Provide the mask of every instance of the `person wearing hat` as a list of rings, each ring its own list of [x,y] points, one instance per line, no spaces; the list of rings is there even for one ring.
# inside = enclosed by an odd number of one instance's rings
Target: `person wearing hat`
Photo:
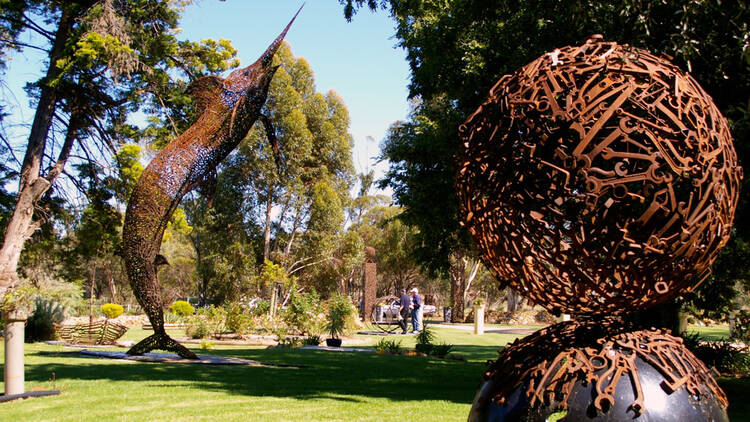
[[[412,302],[410,298],[405,289],[401,288],[400,291],[400,300],[399,315],[398,322],[402,330],[402,334],[406,334],[407,332],[409,314],[412,306]]]
[[[416,287],[411,289],[410,294],[411,292],[412,297],[411,301],[412,305],[411,313],[412,321],[413,332],[421,331],[422,327],[422,316],[423,318],[422,299]]]

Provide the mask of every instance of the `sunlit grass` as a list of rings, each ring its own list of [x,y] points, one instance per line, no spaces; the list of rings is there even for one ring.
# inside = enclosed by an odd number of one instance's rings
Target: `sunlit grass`
[[[209,352],[193,347],[196,352],[239,357],[268,362],[302,365],[304,368],[217,366],[143,363],[115,360],[86,358],[70,353],[73,349],[39,343],[26,346],[26,390],[58,388],[62,395],[0,404],[0,419],[12,421],[59,421],[104,420],[151,421],[183,419],[205,421],[243,420],[262,421],[381,421],[397,417],[417,421],[446,421],[465,420],[486,361],[496,359],[498,349],[520,335],[489,333],[479,337],[466,330],[435,327],[437,341],[455,344],[454,352],[466,356],[467,362],[402,356],[287,349],[268,349],[263,346],[219,346]],[[750,413],[744,399],[750,389],[749,380],[721,380],[732,402],[730,413],[732,421],[743,420],[743,414]],[[124,338],[135,341],[151,333],[134,327]],[[392,337],[402,340],[402,347],[414,347],[414,335]],[[368,336],[370,346],[383,337]],[[173,335],[180,337],[182,333],[174,330]]]

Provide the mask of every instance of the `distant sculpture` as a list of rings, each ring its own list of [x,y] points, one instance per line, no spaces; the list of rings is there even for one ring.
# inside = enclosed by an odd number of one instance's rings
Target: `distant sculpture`
[[[742,176],[726,120],[696,81],[671,63],[646,51],[610,42],[589,42],[581,46],[560,48],[503,77],[490,91],[490,97],[459,129],[465,147],[457,182],[465,224],[475,238],[484,262],[493,270],[496,276],[530,299],[557,313],[619,313],[633,307],[662,303],[696,287],[710,274],[710,267],[729,238]]]
[[[363,294],[361,314],[364,323],[372,322],[371,314],[373,309],[376,304],[377,284],[377,275],[376,252],[373,247],[368,246],[365,249],[366,260],[364,266]]]
[[[138,355],[156,349],[173,351],[185,358],[197,359],[196,355],[167,335],[164,328],[163,307],[157,275],[157,266],[168,263],[159,253],[164,231],[173,213],[184,195],[211,177],[216,167],[245,137],[257,119],[262,118],[261,109],[265,102],[269,86],[277,67],[272,66],[272,59],[297,14],[256,62],[246,68],[235,70],[225,79],[209,75],[194,81],[190,88],[196,101],[197,110],[200,116],[196,122],[181,135],[166,146],[148,165],[135,187],[128,204],[123,231],[123,254],[131,286],[138,301],[148,316],[155,333],[133,346],[127,354]],[[279,151],[274,143],[274,152]]]
[[[498,81],[487,100],[458,130],[463,145],[456,182],[464,223],[474,238],[482,259],[498,279],[554,313],[573,313],[577,320],[554,325],[506,348],[485,376],[485,383],[475,398],[469,421],[544,421],[561,410],[569,420],[627,421],[642,415],[649,420],[726,420],[726,397],[703,364],[685,348],[680,339],[658,330],[641,330],[625,314],[662,303],[696,287],[709,275],[711,265],[730,236],[742,175],[725,118],[694,79],[669,62],[646,51],[592,38],[581,46],[569,46],[550,52]]]

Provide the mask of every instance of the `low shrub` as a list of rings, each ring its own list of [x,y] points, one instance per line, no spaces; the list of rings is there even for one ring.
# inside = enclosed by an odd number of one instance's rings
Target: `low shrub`
[[[192,316],[187,319],[186,334],[190,337],[195,339],[206,338],[214,334],[223,332],[225,328],[226,313],[223,308],[211,306],[207,308],[201,308]]]
[[[684,345],[699,359],[709,367],[713,367],[722,374],[741,375],[750,375],[750,354],[747,347],[739,348],[727,341],[703,341],[697,333],[683,335]]]
[[[182,323],[184,318],[174,313],[168,311],[163,314],[165,323],[173,324]]]
[[[317,346],[321,343],[321,339],[319,335],[311,335],[306,337],[302,340],[303,345],[308,345]]]
[[[449,354],[453,347],[454,347],[452,344],[440,343],[442,344],[438,344],[432,345],[432,350],[428,353],[431,355],[439,357],[444,357]]]
[[[418,352],[423,353],[428,355],[432,353],[434,346],[433,344],[421,343],[417,343],[415,346],[415,350]]]
[[[34,305],[34,309],[26,321],[25,330],[25,342],[30,343],[55,339],[55,331],[54,324],[62,323],[65,318],[65,307],[56,302],[40,298],[36,298]]]
[[[118,317],[124,312],[124,308],[120,305],[111,303],[107,303],[101,306],[101,311],[107,319],[113,319]]]
[[[427,324],[423,324],[423,329],[419,333],[415,335],[416,343],[418,344],[431,345],[435,339],[435,335],[433,329],[429,326]]]
[[[397,354],[401,351],[401,340],[397,341],[393,339],[382,338],[375,346],[376,351],[383,352],[387,352]]]
[[[206,341],[202,341],[200,345],[200,348],[204,350],[210,350],[215,348],[215,343]]]
[[[316,335],[322,333],[325,323],[323,312],[322,303],[317,293],[314,290],[308,293],[295,294],[290,298],[288,308],[282,312],[282,316],[287,325],[294,330],[303,335]]]
[[[250,307],[250,313],[255,316],[261,316],[269,313],[271,304],[269,300],[262,299],[258,299],[258,300],[254,302],[253,306]]]
[[[226,316],[225,321],[225,326],[228,331],[241,335],[251,332],[255,325],[253,315],[247,310],[237,303],[232,303],[225,307]]]
[[[187,325],[185,330],[188,337],[195,339],[201,339],[209,337],[211,333],[207,320],[205,318],[197,317],[192,319]]]
[[[743,342],[750,345],[750,311],[741,311],[733,318],[733,326],[732,339]]]
[[[285,337],[279,340],[277,347],[292,348],[296,348],[301,346],[304,344],[304,340],[301,338],[289,337]]]
[[[193,315],[195,312],[195,308],[186,301],[178,300],[173,303],[169,308],[169,311],[178,315],[182,317]]]

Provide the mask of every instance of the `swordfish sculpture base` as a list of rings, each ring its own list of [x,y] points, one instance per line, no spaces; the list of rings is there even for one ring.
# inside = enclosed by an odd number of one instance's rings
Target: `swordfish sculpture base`
[[[157,274],[158,265],[169,264],[159,252],[165,228],[184,195],[200,185],[209,182],[218,164],[243,140],[257,119],[262,118],[261,110],[266,100],[269,86],[277,67],[272,65],[273,57],[292,23],[294,18],[257,61],[248,67],[235,70],[225,79],[214,76],[199,78],[188,87],[196,101],[197,121],[181,135],[168,144],[149,164],[138,181],[129,200],[123,232],[123,256],[131,286],[135,296],[149,318],[155,333],[132,347],[127,354],[139,355],[154,349],[173,351],[183,358],[198,359],[195,354],[168,336],[164,328],[163,306]],[[274,153],[279,148],[272,139]]]
[[[179,356],[186,359],[198,359],[197,355],[178,342],[167,335],[165,331],[162,333],[156,333],[142,340],[127,351],[127,355],[142,355],[150,351],[155,349],[168,351],[176,353]]]

